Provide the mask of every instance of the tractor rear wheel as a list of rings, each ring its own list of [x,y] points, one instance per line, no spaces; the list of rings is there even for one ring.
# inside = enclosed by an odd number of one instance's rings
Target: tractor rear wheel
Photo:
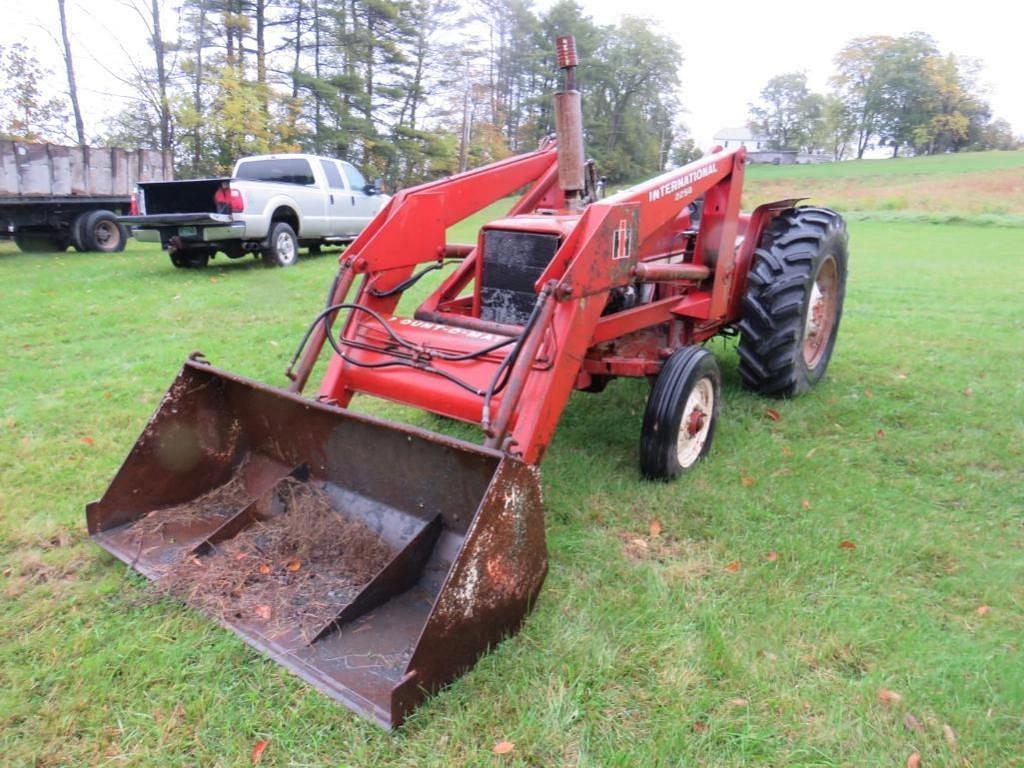
[[[763,395],[778,397],[792,397],[806,392],[823,377],[832,354],[842,313],[848,262],[848,236],[843,218],[833,210],[808,206],[792,209],[776,217],[765,231],[749,270],[738,347],[740,376],[747,387]]]
[[[648,400],[641,434],[640,461],[642,474],[649,479],[671,480],[691,468],[709,452],[715,431],[720,401],[721,375],[714,355],[702,347],[685,347],[675,352],[666,362],[656,379]]]

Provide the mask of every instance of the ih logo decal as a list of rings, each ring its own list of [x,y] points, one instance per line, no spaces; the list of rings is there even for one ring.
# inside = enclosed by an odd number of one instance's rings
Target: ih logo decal
[[[633,251],[633,230],[630,219],[622,218],[613,234],[613,241],[612,256],[613,260],[629,259]]]

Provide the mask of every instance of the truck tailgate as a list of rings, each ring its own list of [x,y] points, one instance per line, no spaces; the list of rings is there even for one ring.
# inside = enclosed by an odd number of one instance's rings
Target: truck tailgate
[[[118,221],[123,224],[139,227],[194,226],[222,226],[232,224],[232,214],[207,213],[201,212],[185,213],[164,213],[144,215],[124,216],[118,217]]]

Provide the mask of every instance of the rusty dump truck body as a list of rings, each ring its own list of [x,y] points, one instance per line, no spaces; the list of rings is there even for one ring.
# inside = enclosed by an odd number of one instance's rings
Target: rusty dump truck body
[[[324,692],[384,726],[398,725],[423,697],[452,680],[523,621],[539,591],[547,568],[539,464],[573,391],[599,392],[613,377],[646,377],[654,381],[641,430],[640,469],[649,478],[670,480],[705,457],[713,436],[722,377],[702,341],[740,328],[741,377],[762,393],[790,397],[822,377],[835,339],[845,277],[845,229],[836,213],[780,201],[740,214],[745,150],[715,150],[698,161],[601,200],[593,164],[583,160],[580,102],[574,87],[575,49],[563,38],[558,51],[566,88],[554,97],[559,142],[546,142],[536,151],[397,193],[343,255],[325,307],[315,316],[289,367],[287,392],[217,370],[197,355],[187,362],[103,497],[87,507],[89,532],[101,547],[206,612]],[[482,446],[359,414],[347,409],[356,393],[391,400],[479,426]],[[475,243],[448,244],[445,230],[496,200],[519,193],[508,215],[483,226]],[[412,314],[398,314],[401,296],[429,271],[445,267],[451,270]],[[326,346],[330,354],[315,400],[301,395]]]

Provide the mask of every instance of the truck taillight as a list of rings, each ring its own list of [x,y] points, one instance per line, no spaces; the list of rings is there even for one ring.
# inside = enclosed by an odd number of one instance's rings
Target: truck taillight
[[[239,213],[244,212],[244,201],[241,191],[234,189],[230,189],[230,207],[232,213]]]
[[[132,193],[130,199],[130,215],[135,216],[139,215],[139,207],[138,202],[137,193]]]

